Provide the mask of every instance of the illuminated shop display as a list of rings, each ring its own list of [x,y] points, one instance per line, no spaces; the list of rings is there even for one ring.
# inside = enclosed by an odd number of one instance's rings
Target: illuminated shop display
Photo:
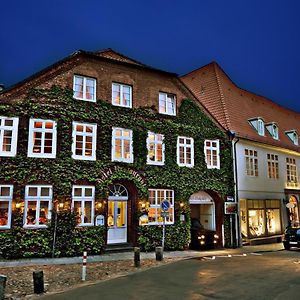
[[[269,236],[282,233],[281,217],[280,206],[280,200],[252,200],[240,199],[241,225],[241,230],[243,238],[253,238],[258,237]]]

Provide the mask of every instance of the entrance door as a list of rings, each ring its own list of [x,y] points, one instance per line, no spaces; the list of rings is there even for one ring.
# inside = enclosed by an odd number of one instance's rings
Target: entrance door
[[[128,195],[127,191],[124,186],[118,184],[111,187],[109,192],[108,203],[108,210],[107,227],[108,227],[107,244],[127,243],[127,207]]]

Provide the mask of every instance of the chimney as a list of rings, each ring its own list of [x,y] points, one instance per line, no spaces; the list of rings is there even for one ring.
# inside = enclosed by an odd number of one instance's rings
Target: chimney
[[[2,92],[3,91],[5,87],[3,83],[2,85],[0,82],[0,92]]]

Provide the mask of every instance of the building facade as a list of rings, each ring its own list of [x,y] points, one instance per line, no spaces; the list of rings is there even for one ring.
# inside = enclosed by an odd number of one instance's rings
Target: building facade
[[[199,101],[222,125],[232,140],[235,176],[236,180],[235,192],[239,205],[239,214],[237,235],[244,243],[262,243],[280,240],[284,229],[290,224],[295,225],[299,223],[299,206],[300,186],[298,182],[298,172],[300,165],[299,143],[298,134],[300,130],[300,115],[276,104],[266,98],[244,90],[236,86],[220,67],[214,62],[182,77],[183,81],[197,97]]]
[[[233,193],[233,178],[231,154],[231,143],[219,124],[213,119],[175,74],[155,69],[109,49],[97,52],[79,51],[47,68],[0,94],[0,149],[0,203],[1,257],[79,255],[85,248],[91,253],[99,253],[109,246],[118,245],[140,246],[143,250],[150,250],[161,243],[162,227],[161,202],[168,199],[170,206],[166,220],[166,249],[186,249],[190,242],[190,218],[198,218],[206,229],[215,230],[219,237],[218,246],[230,245],[229,219],[224,214],[224,199]]]

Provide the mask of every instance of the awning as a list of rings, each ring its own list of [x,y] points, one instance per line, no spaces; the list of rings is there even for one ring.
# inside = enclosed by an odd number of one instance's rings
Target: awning
[[[189,200],[189,204],[213,204],[214,202],[212,197],[207,193],[203,191],[202,191],[195,193],[190,196]]]

